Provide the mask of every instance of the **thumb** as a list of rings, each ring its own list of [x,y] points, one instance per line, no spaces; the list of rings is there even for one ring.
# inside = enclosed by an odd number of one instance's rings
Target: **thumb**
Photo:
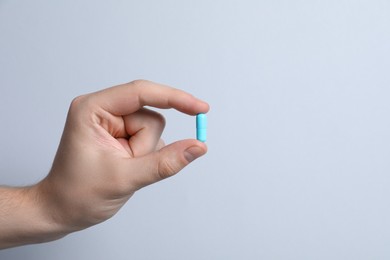
[[[142,157],[132,159],[132,165],[134,174],[131,176],[132,187],[134,184],[137,190],[151,184],[172,176],[177,173],[190,163],[207,152],[207,146],[203,143],[193,139],[189,139],[185,140],[179,141],[166,146],[159,150]]]

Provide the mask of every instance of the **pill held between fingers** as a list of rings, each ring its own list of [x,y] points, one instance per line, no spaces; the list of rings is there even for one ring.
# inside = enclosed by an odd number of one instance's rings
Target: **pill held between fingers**
[[[196,116],[196,130],[197,140],[201,141],[202,142],[206,142],[207,136],[207,119],[206,114],[202,113],[201,113]]]

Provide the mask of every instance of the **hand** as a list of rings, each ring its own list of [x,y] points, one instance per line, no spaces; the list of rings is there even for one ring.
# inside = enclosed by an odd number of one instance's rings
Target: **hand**
[[[0,247],[7,247],[19,244],[39,242],[55,239],[75,231],[83,229],[106,220],[115,214],[136,191],[145,186],[174,175],[193,160],[205,154],[207,150],[206,145],[194,139],[184,140],[165,146],[160,138],[165,122],[161,115],[143,106],[150,106],[160,108],[174,108],[191,116],[209,111],[209,105],[182,91],[147,81],[135,81],[133,82],[75,98],[71,104],[62,138],[51,170],[48,176],[37,185],[23,189],[15,189],[12,194],[9,188],[1,192],[5,195],[9,194],[11,205],[13,200],[25,202],[25,208],[20,207],[14,218],[4,221],[5,225],[0,236]],[[24,225],[13,226],[25,221],[27,214],[36,222],[30,233]],[[28,234],[26,241],[18,241],[18,232]],[[12,240],[7,240],[7,234],[12,234]],[[0,210],[0,216],[9,214]],[[48,234],[39,238],[39,232]],[[20,200],[16,199],[16,194],[20,194]]]

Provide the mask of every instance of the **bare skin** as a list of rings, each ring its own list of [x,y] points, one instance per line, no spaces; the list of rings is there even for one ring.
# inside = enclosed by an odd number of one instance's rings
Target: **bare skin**
[[[206,145],[194,139],[182,140],[165,146],[160,137],[166,122],[161,114],[143,107],[172,108],[190,115],[209,112],[208,104],[180,90],[143,80],[139,80],[75,98],[70,107],[64,131],[52,168],[47,177],[35,185],[27,187],[0,187],[0,248],[6,248],[28,244],[51,241],[102,222],[112,217],[136,191],[146,186],[176,174],[192,161],[206,153],[207,149]]]

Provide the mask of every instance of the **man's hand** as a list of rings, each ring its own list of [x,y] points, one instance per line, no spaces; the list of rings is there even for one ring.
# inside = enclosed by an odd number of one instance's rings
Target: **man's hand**
[[[38,224],[40,231],[24,232],[29,234],[29,239],[23,239],[23,234],[13,234],[12,232],[23,232],[23,228],[15,229],[1,227],[4,223],[11,225],[20,225],[23,220],[23,205],[19,206],[19,212],[12,222],[7,216],[12,216],[12,212],[6,212],[0,207],[0,248],[55,239],[75,231],[83,229],[106,220],[115,214],[136,191],[145,186],[174,175],[192,161],[206,153],[207,149],[206,145],[194,139],[184,140],[165,146],[160,137],[165,125],[164,119],[160,114],[144,107],[172,108],[190,115],[205,113],[209,110],[208,104],[180,90],[141,80],[118,86],[75,98],[71,105],[59,148],[49,175],[37,185],[23,189],[14,189],[21,194],[21,201],[27,201],[26,206],[35,218],[30,225]],[[3,190],[4,194],[13,194],[10,190]],[[14,242],[6,241],[8,235]],[[34,232],[38,234],[33,242]],[[45,225],[37,223],[44,220]],[[0,188],[0,199],[3,192]]]

